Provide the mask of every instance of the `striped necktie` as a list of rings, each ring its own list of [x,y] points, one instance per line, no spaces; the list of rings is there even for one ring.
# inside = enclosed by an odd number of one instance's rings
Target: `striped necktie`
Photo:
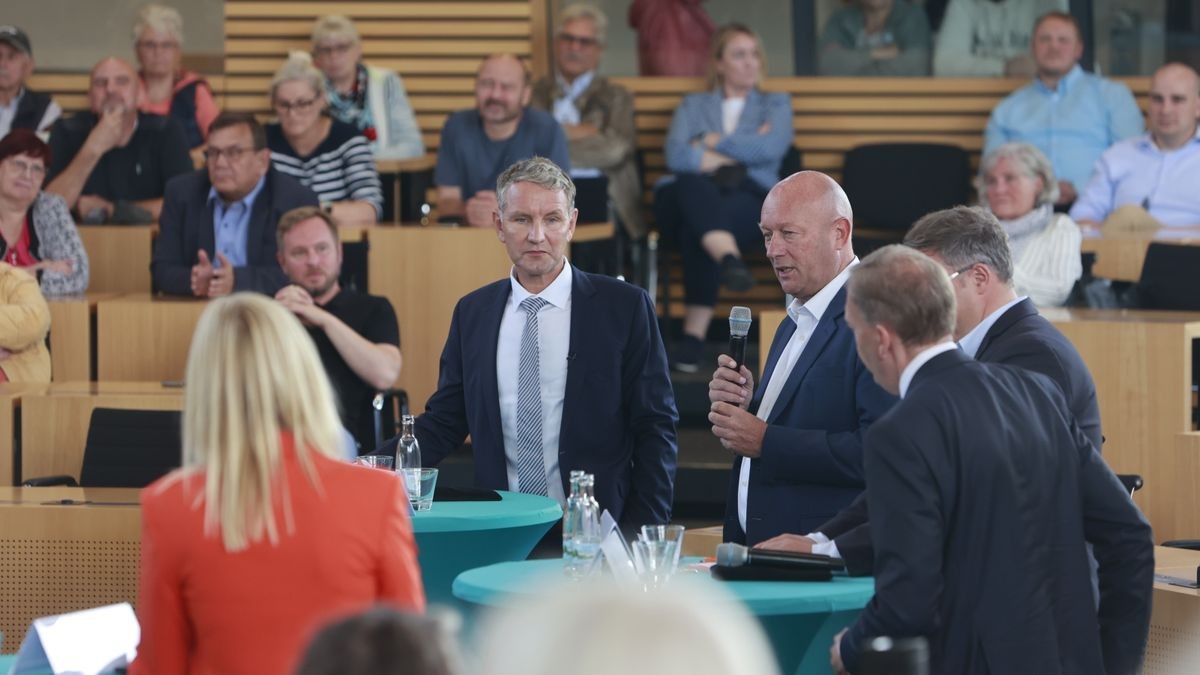
[[[526,312],[526,322],[520,344],[518,376],[517,411],[517,465],[518,487],[521,492],[543,495],[547,494],[547,481],[543,450],[543,440],[538,331],[538,312],[549,303],[538,296],[530,296],[520,303],[520,309]]]

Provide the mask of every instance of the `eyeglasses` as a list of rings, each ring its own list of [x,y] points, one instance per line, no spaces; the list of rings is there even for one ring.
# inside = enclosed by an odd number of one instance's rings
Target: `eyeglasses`
[[[575,44],[584,48],[597,46],[600,42],[595,38],[575,35],[563,32],[556,35],[556,39],[561,42],[567,44]]]
[[[15,171],[19,175],[23,174],[28,175],[33,178],[39,178],[45,175],[45,166],[42,164],[30,163],[22,160],[14,159],[8,159],[7,162]]]
[[[309,99],[302,99],[294,101],[276,101],[274,104],[275,109],[280,113],[299,112],[306,112],[312,108],[319,98],[315,96]]]
[[[236,162],[247,152],[249,152],[253,149],[236,146],[230,146],[232,147],[222,149],[222,148],[209,147],[202,153],[208,163],[212,163],[224,157],[231,162]]]
[[[956,270],[948,276],[951,281],[954,280],[963,273],[973,268],[977,263],[971,263],[961,268]]]
[[[354,45],[348,42],[325,45],[319,45],[314,48],[314,56],[319,57],[331,56],[335,54],[339,55],[347,53]]]
[[[157,42],[149,40],[141,40],[136,43],[136,48],[154,51],[167,51],[174,50],[179,48],[179,43],[175,41],[169,41]]]

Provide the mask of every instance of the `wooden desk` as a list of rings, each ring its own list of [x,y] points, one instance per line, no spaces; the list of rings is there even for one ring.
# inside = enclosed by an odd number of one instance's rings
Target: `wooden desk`
[[[1200,672],[1200,591],[1174,585],[1155,582],[1153,591],[1151,624],[1142,675],[1174,675]],[[1200,564],[1200,552],[1162,547],[1155,547],[1155,573],[1181,577],[1195,578],[1197,568]]]
[[[1183,245],[1200,245],[1200,230],[1173,228],[1166,228],[1149,235],[1102,235],[1096,228],[1085,228],[1081,249],[1085,253],[1095,253],[1096,261],[1092,271],[1094,276],[1125,281],[1135,281],[1139,279],[1148,247],[1153,242]]]
[[[21,399],[25,395],[44,392],[49,386],[45,384],[17,383],[0,383],[0,487],[19,484],[18,477],[16,448],[18,447],[16,432]]]
[[[157,231],[157,225],[123,226],[115,225],[84,225],[77,228],[89,258],[90,278],[88,290],[92,292],[125,293],[148,293],[151,289],[151,276],[150,267],[154,235]]]
[[[116,297],[116,294],[103,292],[89,292],[82,296],[47,299],[51,314],[51,328],[49,338],[49,346],[52,363],[52,380],[57,382],[94,380],[93,363],[93,352],[95,341],[92,321],[99,300]]]
[[[132,294],[98,301],[97,310],[97,380],[102,381],[150,381],[183,380],[189,346],[198,318],[207,303],[199,299],[152,297],[148,294]]]
[[[4,570],[4,583],[0,583],[0,630],[4,635],[3,653],[15,653],[32,621],[36,618],[121,602],[136,603],[140,548],[140,510],[138,506],[138,489],[27,488],[0,487],[0,569]],[[89,504],[47,504],[62,499],[93,502]]]

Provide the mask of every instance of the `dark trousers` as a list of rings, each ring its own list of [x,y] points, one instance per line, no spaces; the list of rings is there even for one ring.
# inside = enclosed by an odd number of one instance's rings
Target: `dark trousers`
[[[763,240],[758,224],[766,190],[747,178],[735,188],[719,188],[709,177],[699,174],[677,174],[675,180],[658,188],[654,196],[655,220],[665,237],[677,240],[683,258],[685,297],[685,305],[715,306],[719,282],[719,265],[703,248],[701,241],[705,234],[714,230],[727,231],[733,235],[740,251],[763,250]]]

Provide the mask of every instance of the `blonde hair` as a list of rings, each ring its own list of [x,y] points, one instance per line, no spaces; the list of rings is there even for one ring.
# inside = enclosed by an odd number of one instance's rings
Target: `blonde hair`
[[[277,88],[282,84],[292,81],[305,81],[311,86],[320,101],[326,101],[325,75],[313,64],[312,55],[303,51],[295,50],[290,52],[287,59],[275,73],[270,86],[271,99],[274,101]]]
[[[737,35],[745,35],[750,37],[755,41],[760,63],[760,69],[759,74],[760,78],[765,77],[767,66],[766,55],[763,49],[761,39],[751,28],[739,23],[730,23],[719,28],[713,38],[711,45],[711,57],[708,68],[707,79],[707,85],[709,89],[715,88],[722,85],[722,79],[716,68],[717,63],[722,59],[723,53],[729,42]]]
[[[318,18],[314,25],[311,36],[311,40],[314,47],[325,41],[341,38],[355,44],[360,43],[360,36],[353,22],[344,15],[334,14]]]
[[[282,467],[281,433],[292,434],[296,457],[310,481],[317,483],[312,454],[333,458],[340,456],[340,424],[332,389],[313,343],[295,317],[272,299],[252,293],[238,293],[212,302],[202,313],[192,340],[187,367],[183,435],[183,466],[204,472],[204,536],[220,536],[227,551],[238,551],[265,538],[274,546],[280,539],[272,492],[281,488],[286,533],[295,532],[286,484],[277,479]]]
[[[157,4],[148,4],[139,10],[133,29],[133,38],[135,43],[140,39],[143,31],[149,29],[170,34],[181,46],[183,42],[183,21],[180,13],[175,8]]]

